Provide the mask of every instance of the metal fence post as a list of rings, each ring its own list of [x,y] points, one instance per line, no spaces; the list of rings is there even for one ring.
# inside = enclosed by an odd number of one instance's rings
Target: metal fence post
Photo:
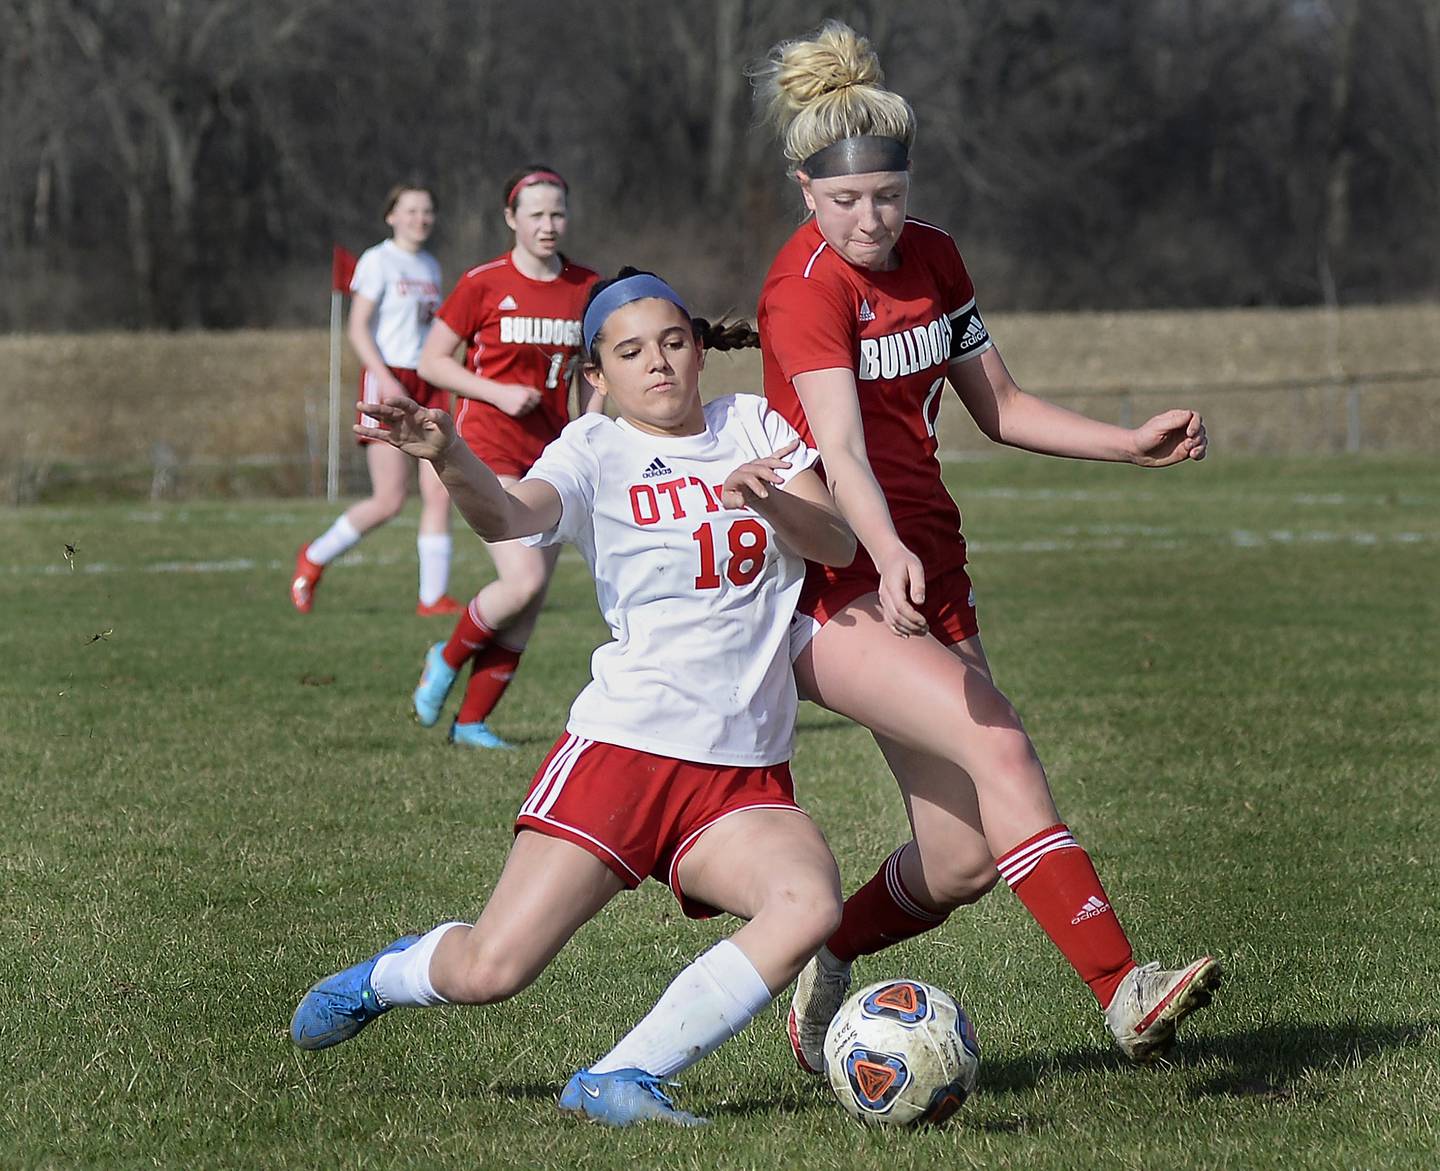
[[[1362,445],[1362,439],[1360,409],[1360,389],[1358,383],[1351,381],[1348,385],[1346,397],[1347,423],[1346,452],[1351,454],[1360,453]]]

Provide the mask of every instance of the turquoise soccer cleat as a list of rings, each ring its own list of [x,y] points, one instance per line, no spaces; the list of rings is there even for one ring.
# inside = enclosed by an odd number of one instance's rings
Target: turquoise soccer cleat
[[[609,1126],[622,1127],[653,1121],[676,1126],[693,1127],[706,1125],[708,1120],[676,1108],[661,1086],[674,1085],[638,1069],[632,1068],[598,1074],[582,1070],[573,1075],[563,1090],[558,1103],[560,1110]]]
[[[379,958],[384,955],[402,951],[418,941],[420,936],[412,935],[400,938],[368,959],[330,976],[313,985],[299,1003],[292,1017],[290,1032],[293,1045],[306,1050],[319,1050],[338,1044],[355,1036],[370,1022],[388,1010],[390,1006],[381,1003],[370,983],[370,977]]]
[[[422,677],[413,695],[414,709],[421,725],[425,727],[433,726],[438,720],[442,709],[456,678],[458,672],[445,661],[443,654],[445,642],[436,642],[427,652]]]
[[[466,747],[494,749],[511,749],[515,746],[499,737],[484,721],[464,724],[457,722],[452,725],[449,738],[451,743]]]

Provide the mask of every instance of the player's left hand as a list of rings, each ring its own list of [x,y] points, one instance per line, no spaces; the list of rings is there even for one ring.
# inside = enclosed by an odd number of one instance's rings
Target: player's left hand
[[[780,472],[791,467],[787,459],[799,446],[799,440],[794,440],[769,456],[747,462],[730,473],[722,486],[721,502],[725,508],[734,509],[754,507],[756,502],[768,499],[772,486],[780,486],[784,482]]]
[[[385,442],[414,458],[434,461],[441,458],[449,449],[455,438],[454,424],[448,413],[442,410],[423,408],[406,396],[392,396],[379,403],[356,403],[357,410],[386,425],[379,427],[356,423],[352,429],[357,436]]]
[[[1207,453],[1208,441],[1203,421],[1199,413],[1188,409],[1172,409],[1155,415],[1133,431],[1134,447],[1131,457],[1132,462],[1143,467],[1165,467],[1185,461],[1204,459]]]

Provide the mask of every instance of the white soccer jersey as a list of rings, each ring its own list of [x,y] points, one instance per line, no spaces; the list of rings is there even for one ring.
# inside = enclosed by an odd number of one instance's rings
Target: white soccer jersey
[[[593,680],[574,701],[567,729],[577,736],[689,761],[726,765],[770,765],[791,756],[797,699],[788,646],[788,627],[804,579],[805,561],[779,542],[772,527],[754,511],[725,509],[719,487],[737,466],[776,451],[797,437],[793,428],[758,396],[738,394],[705,405],[706,432],[688,437],[656,436],[596,413],[576,419],[548,446],[527,476],[553,485],[562,499],[563,514],[556,528],[525,540],[530,544],[575,543],[592,570],[601,611],[614,638],[592,654]],[[817,452],[803,445],[790,457],[786,479],[816,462]]]
[[[389,367],[417,369],[422,347],[441,299],[441,269],[435,258],[427,251],[412,253],[400,248],[392,238],[366,250],[358,260],[350,286],[352,294],[363,296],[377,304],[369,323],[381,356]]]

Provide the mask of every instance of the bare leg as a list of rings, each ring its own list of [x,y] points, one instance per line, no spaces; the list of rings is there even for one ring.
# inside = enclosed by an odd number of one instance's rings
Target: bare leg
[[[503,1000],[528,986],[568,942],[576,930],[596,914],[625,884],[592,854],[571,843],[522,829],[517,835],[497,885],[473,928],[455,927],[440,940],[429,965],[432,985],[446,1000],[457,1003],[488,1004]]]
[[[406,500],[410,470],[414,461],[408,456],[384,443],[367,443],[365,447],[367,464],[371,481],[371,495],[351,506],[344,514],[359,533],[363,534],[390,520],[400,512]]]
[[[839,874],[830,849],[818,827],[800,811],[758,809],[732,814],[706,831],[681,861],[677,876],[683,890],[691,897],[750,921],[730,938],[744,952],[773,993],[786,986],[836,927],[841,904]]]
[[[422,508],[419,529],[420,535],[449,534],[451,512],[449,495],[432,464],[423,460],[419,462],[419,487],[422,500]]]
[[[949,763],[953,768],[926,768],[926,776],[916,778],[919,802],[911,812],[925,819],[931,805],[950,808],[947,818],[955,831],[982,829],[992,858],[1059,820],[1044,772],[1016,711],[994,686],[977,643],[954,654],[930,636],[899,639],[884,626],[875,596],[869,594],[826,624],[796,660],[796,677],[802,694],[872,729],[888,753],[901,749]],[[941,790],[959,788],[956,804]],[[913,766],[914,758],[896,754]]]

